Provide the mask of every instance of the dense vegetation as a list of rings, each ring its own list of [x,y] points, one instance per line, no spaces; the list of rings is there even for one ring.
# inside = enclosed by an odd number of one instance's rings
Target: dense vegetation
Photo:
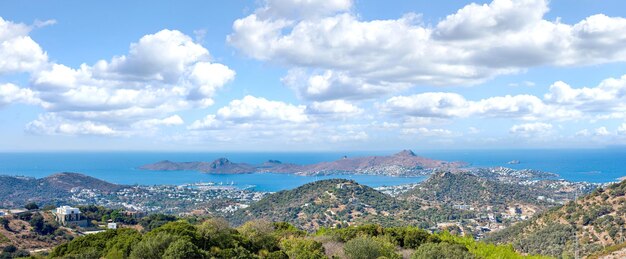
[[[49,254],[50,258],[225,258],[359,258],[402,258],[402,255],[413,255],[413,258],[524,258],[513,250],[512,246],[498,246],[474,241],[473,239],[456,236],[446,233],[432,234],[414,227],[399,227],[385,228],[379,225],[366,225],[341,228],[323,228],[317,232],[309,234],[287,223],[281,222],[272,223],[260,220],[247,222],[237,228],[231,228],[226,220],[212,218],[197,224],[192,224],[185,220],[172,221],[145,233],[132,229],[109,230],[105,232],[79,237],[68,243],[58,246]]]
[[[310,229],[316,229],[322,226],[338,226],[345,225],[349,222],[397,220],[392,217],[391,212],[399,211],[405,209],[405,204],[399,203],[393,198],[364,185],[360,185],[353,181],[338,179],[332,179],[309,183],[295,189],[283,191],[266,196],[260,201],[243,210],[239,211],[232,219],[236,224],[252,219],[264,219],[272,221],[285,221],[290,222],[301,228]]]
[[[512,243],[517,250],[527,253],[539,253],[554,256],[572,257],[576,244],[576,238],[578,237],[580,255],[588,255],[600,251],[606,246],[612,246],[626,241],[625,225],[626,219],[626,180],[619,183],[613,184],[604,189],[600,188],[588,195],[559,207],[538,215],[530,220],[522,222],[495,233],[489,237],[487,241],[502,243]]]
[[[416,203],[403,201],[382,193],[370,187],[362,185],[350,180],[338,179],[331,179],[309,183],[292,190],[283,191],[268,195],[258,202],[245,209],[237,211],[229,220],[237,224],[254,219],[263,219],[271,221],[285,221],[307,230],[315,230],[321,227],[333,227],[346,226],[352,224],[374,223],[386,226],[395,226],[418,225],[423,228],[428,228],[438,222],[471,218],[475,216],[472,212],[456,210],[451,208],[422,208]]]
[[[480,177],[468,172],[457,173],[445,172],[440,172],[433,175],[427,180],[414,189],[403,194],[402,197],[408,200],[416,200],[448,205],[456,205],[463,204],[479,206],[492,206],[496,209],[502,210],[511,204],[511,202],[529,204],[542,207],[546,207],[551,204],[537,200],[537,196],[542,195],[547,195],[523,185],[501,182]]]

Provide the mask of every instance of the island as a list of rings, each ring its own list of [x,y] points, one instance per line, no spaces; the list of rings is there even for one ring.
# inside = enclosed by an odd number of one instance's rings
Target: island
[[[155,171],[198,171],[213,174],[233,174],[256,173],[284,173],[313,176],[318,175],[343,174],[380,175],[395,176],[400,176],[404,177],[428,175],[438,170],[454,170],[468,165],[463,162],[452,162],[437,160],[419,156],[410,150],[404,150],[390,156],[369,156],[349,158],[345,156],[337,160],[329,162],[323,162],[307,165],[301,165],[289,163],[283,163],[277,160],[270,160],[258,165],[253,165],[245,163],[239,163],[233,162],[226,158],[219,158],[211,162],[196,161],[194,162],[175,162],[167,160],[141,166],[139,169]]]

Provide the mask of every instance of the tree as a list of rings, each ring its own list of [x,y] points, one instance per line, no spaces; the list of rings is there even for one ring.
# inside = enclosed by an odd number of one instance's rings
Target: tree
[[[258,251],[262,250],[273,251],[277,250],[277,241],[273,234],[274,228],[273,224],[267,221],[261,220],[255,220],[253,221],[249,221],[247,222],[239,228],[240,233],[250,242],[252,251]]]
[[[170,244],[163,255],[163,259],[199,259],[203,258],[203,254],[198,248],[198,247],[186,239],[180,239]]]
[[[230,227],[229,223],[225,220],[220,218],[212,218],[205,221],[199,226],[197,227],[199,235],[201,240],[200,243],[201,243],[200,248],[206,250],[210,250],[211,247],[228,248],[232,248],[237,245],[237,241],[235,238],[236,231]]]
[[[301,238],[295,238],[291,237],[293,238],[288,238],[281,241],[280,246],[281,250],[287,254],[289,258],[296,258],[317,259],[326,258],[322,244],[311,239]]]
[[[411,257],[413,259],[421,259],[425,258],[434,259],[472,259],[476,257],[469,252],[467,248],[464,245],[446,242],[442,242],[440,243],[426,243],[422,245],[415,251]]]
[[[26,208],[28,210],[35,210],[39,209],[39,207],[36,203],[32,202],[27,204],[23,207]]]
[[[344,251],[347,257],[351,259],[375,259],[380,257],[393,258],[400,258],[402,257],[395,252],[395,248],[393,244],[384,238],[378,237],[361,236],[350,240],[346,243],[344,247]]]
[[[165,232],[161,232],[156,234],[144,237],[143,240],[136,244],[131,253],[129,258],[146,259],[158,259],[162,258],[164,253],[173,242],[180,238],[180,237]]]
[[[7,219],[3,217],[0,217],[0,225],[2,225],[4,229],[8,231],[12,231],[9,225],[10,221]]]

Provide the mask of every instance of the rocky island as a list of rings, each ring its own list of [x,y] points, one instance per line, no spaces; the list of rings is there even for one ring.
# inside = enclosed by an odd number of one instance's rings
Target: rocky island
[[[270,160],[259,165],[253,165],[245,163],[236,163],[231,161],[226,158],[220,158],[210,162],[204,162],[200,161],[192,162],[175,162],[167,160],[139,167],[144,170],[161,171],[197,171],[214,174],[270,173],[287,173],[303,175],[353,174],[374,175],[403,176],[413,176],[426,175],[430,174],[436,170],[447,170],[456,169],[467,165],[462,162],[450,162],[431,159],[419,156],[410,150],[404,150],[390,156],[371,156],[348,158],[350,157],[344,157],[338,160],[307,165],[301,165],[289,163],[283,163],[277,160]]]

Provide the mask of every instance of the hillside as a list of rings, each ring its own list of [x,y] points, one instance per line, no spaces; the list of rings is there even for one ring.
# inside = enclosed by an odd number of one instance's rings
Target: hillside
[[[402,221],[394,217],[394,214],[406,209],[406,206],[393,198],[371,188],[349,180],[339,179],[331,179],[309,183],[295,189],[283,191],[268,195],[261,200],[244,209],[237,212],[232,219],[236,224],[253,219],[264,219],[274,221],[285,221],[308,230],[316,229],[322,226],[335,226],[351,224],[358,222],[390,220]]]
[[[288,163],[283,163],[277,160],[270,160],[259,165],[252,165],[245,163],[236,163],[231,161],[226,158],[220,158],[211,162],[174,162],[167,160],[141,166],[140,169],[158,171],[176,171],[189,170],[217,174],[233,174],[259,172],[288,173],[307,175],[322,175],[343,173],[354,174],[380,175],[403,176],[412,176],[429,174],[435,169],[448,169],[461,167],[466,164],[459,162],[449,162],[421,157],[409,150],[405,150],[390,156],[370,156],[350,158],[346,157],[333,161],[328,162],[324,162],[308,165],[300,165]]]
[[[437,204],[450,206],[459,205],[469,205],[476,207],[492,206],[496,210],[503,210],[515,204],[529,206],[535,210],[544,208],[555,204],[537,199],[538,196],[550,197],[550,193],[530,186],[502,182],[477,176],[468,172],[438,172],[425,181],[421,183],[415,188],[401,195],[401,198],[411,201],[416,201],[431,204]]]
[[[52,247],[69,241],[77,235],[72,232],[59,227],[50,211],[30,211],[13,216],[6,216],[0,217],[0,249],[4,250],[6,247],[13,246],[19,250],[30,251],[35,251],[48,250]],[[6,258],[1,256],[0,258]]]
[[[573,255],[576,245],[575,239],[578,236],[580,255],[588,255],[600,251],[605,247],[623,243],[626,239],[624,231],[626,219],[626,180],[619,183],[613,184],[605,188],[599,188],[590,194],[564,205],[541,214],[528,221],[519,223],[504,230],[492,234],[487,240],[498,243],[512,243],[518,251],[526,253],[540,253],[554,256]]]
[[[71,196],[71,192],[73,188],[84,189],[93,189],[106,193],[115,191],[124,187],[124,186],[113,184],[88,176],[76,173],[69,173],[65,172],[52,175],[40,179],[25,177],[0,175],[0,207],[20,207],[27,203],[32,202],[41,204],[48,203],[56,203],[67,199]]]

